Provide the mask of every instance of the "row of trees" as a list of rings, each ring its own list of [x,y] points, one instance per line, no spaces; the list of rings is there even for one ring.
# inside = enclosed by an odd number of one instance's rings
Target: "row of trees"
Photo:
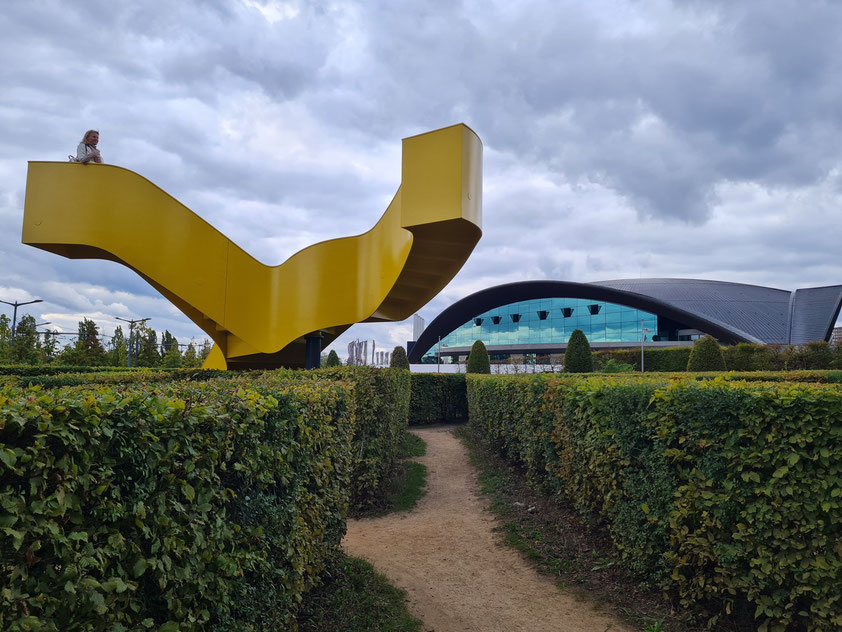
[[[17,324],[13,340],[10,320],[4,313],[0,318],[0,364],[49,364],[73,366],[128,366],[131,353],[131,365],[145,367],[200,367],[213,346],[207,340],[198,345],[192,342],[182,346],[168,330],[161,334],[159,343],[158,333],[144,324],[134,327],[128,336],[119,325],[110,339],[106,341],[95,322],[86,318],[79,322],[75,341],[63,344],[58,334],[51,332],[40,333],[36,331],[36,320],[30,315],[23,316]]]

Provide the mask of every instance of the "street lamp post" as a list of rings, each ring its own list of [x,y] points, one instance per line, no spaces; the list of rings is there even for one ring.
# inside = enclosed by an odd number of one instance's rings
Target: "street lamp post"
[[[9,304],[7,305],[13,306],[13,321],[11,331],[12,344],[14,344],[15,335],[16,331],[16,320],[17,308],[20,306],[39,303],[44,301],[41,299],[36,299],[31,301],[21,302],[16,301],[12,302],[4,301],[0,300],[0,303]]]
[[[129,323],[130,327],[130,332],[128,344],[127,362],[127,366],[130,368],[132,366],[131,362],[132,356],[132,350],[133,330],[135,323],[143,323],[151,319],[149,317],[141,319],[132,320],[119,317],[114,317],[118,320]],[[135,364],[137,364],[137,354],[135,349]]]
[[[437,356],[437,373],[440,372],[440,360],[441,342],[441,338],[439,335],[438,339]]]
[[[644,361],[644,349],[645,333],[653,330],[644,327],[644,319],[641,319],[641,373],[645,372]]]

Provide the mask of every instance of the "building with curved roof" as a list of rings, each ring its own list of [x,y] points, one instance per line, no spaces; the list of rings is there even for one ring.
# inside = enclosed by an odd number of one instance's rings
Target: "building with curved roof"
[[[710,334],[724,344],[747,342],[762,344],[796,344],[829,339],[842,305],[842,285],[800,289],[793,291],[746,284],[694,279],[655,278],[618,280],[584,283],[564,281],[526,281],[495,286],[472,294],[451,305],[433,320],[409,349],[409,362],[418,363],[425,354],[438,352],[443,356],[467,355],[474,340],[483,340],[491,354],[546,354],[563,352],[570,334],[576,328],[584,331],[594,348],[613,348],[640,345],[645,339],[647,346],[673,346],[687,343],[704,334]]]

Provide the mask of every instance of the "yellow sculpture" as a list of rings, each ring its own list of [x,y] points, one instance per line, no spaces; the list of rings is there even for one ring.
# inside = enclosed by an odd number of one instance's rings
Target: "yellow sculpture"
[[[138,174],[117,166],[46,162],[29,162],[22,242],[70,258],[98,258],[119,262],[134,270],[172,302],[215,341],[215,347],[205,364],[206,368],[300,367],[317,361],[319,351],[355,322],[403,321],[434,297],[459,271],[481,236],[482,145],[477,135],[463,124],[403,139],[402,182],[392,202],[375,226],[364,234],[318,243],[302,250],[277,267],[262,264],[174,198]]]

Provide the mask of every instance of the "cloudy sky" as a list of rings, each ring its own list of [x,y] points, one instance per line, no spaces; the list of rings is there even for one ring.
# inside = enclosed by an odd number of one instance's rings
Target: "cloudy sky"
[[[103,159],[141,173],[177,198],[266,264],[277,264],[314,241],[360,233],[374,225],[399,186],[401,138],[464,121],[484,142],[484,235],[471,258],[447,288],[419,312],[428,321],[457,299],[494,284],[529,279],[588,281],[642,276],[708,278],[792,289],[842,283],[842,3],[816,0],[679,1],[396,1],[154,0],[3,0],[0,28],[0,300],[45,300],[22,311],[67,332],[85,315],[110,333],[120,318],[151,317],[150,326],[175,333],[182,343],[205,334],[135,274],[112,262],[69,260],[20,244],[27,160],[66,160],[87,128],[100,129]],[[332,346],[344,357],[349,339],[374,339],[387,350],[411,337],[411,322],[354,326]]]

